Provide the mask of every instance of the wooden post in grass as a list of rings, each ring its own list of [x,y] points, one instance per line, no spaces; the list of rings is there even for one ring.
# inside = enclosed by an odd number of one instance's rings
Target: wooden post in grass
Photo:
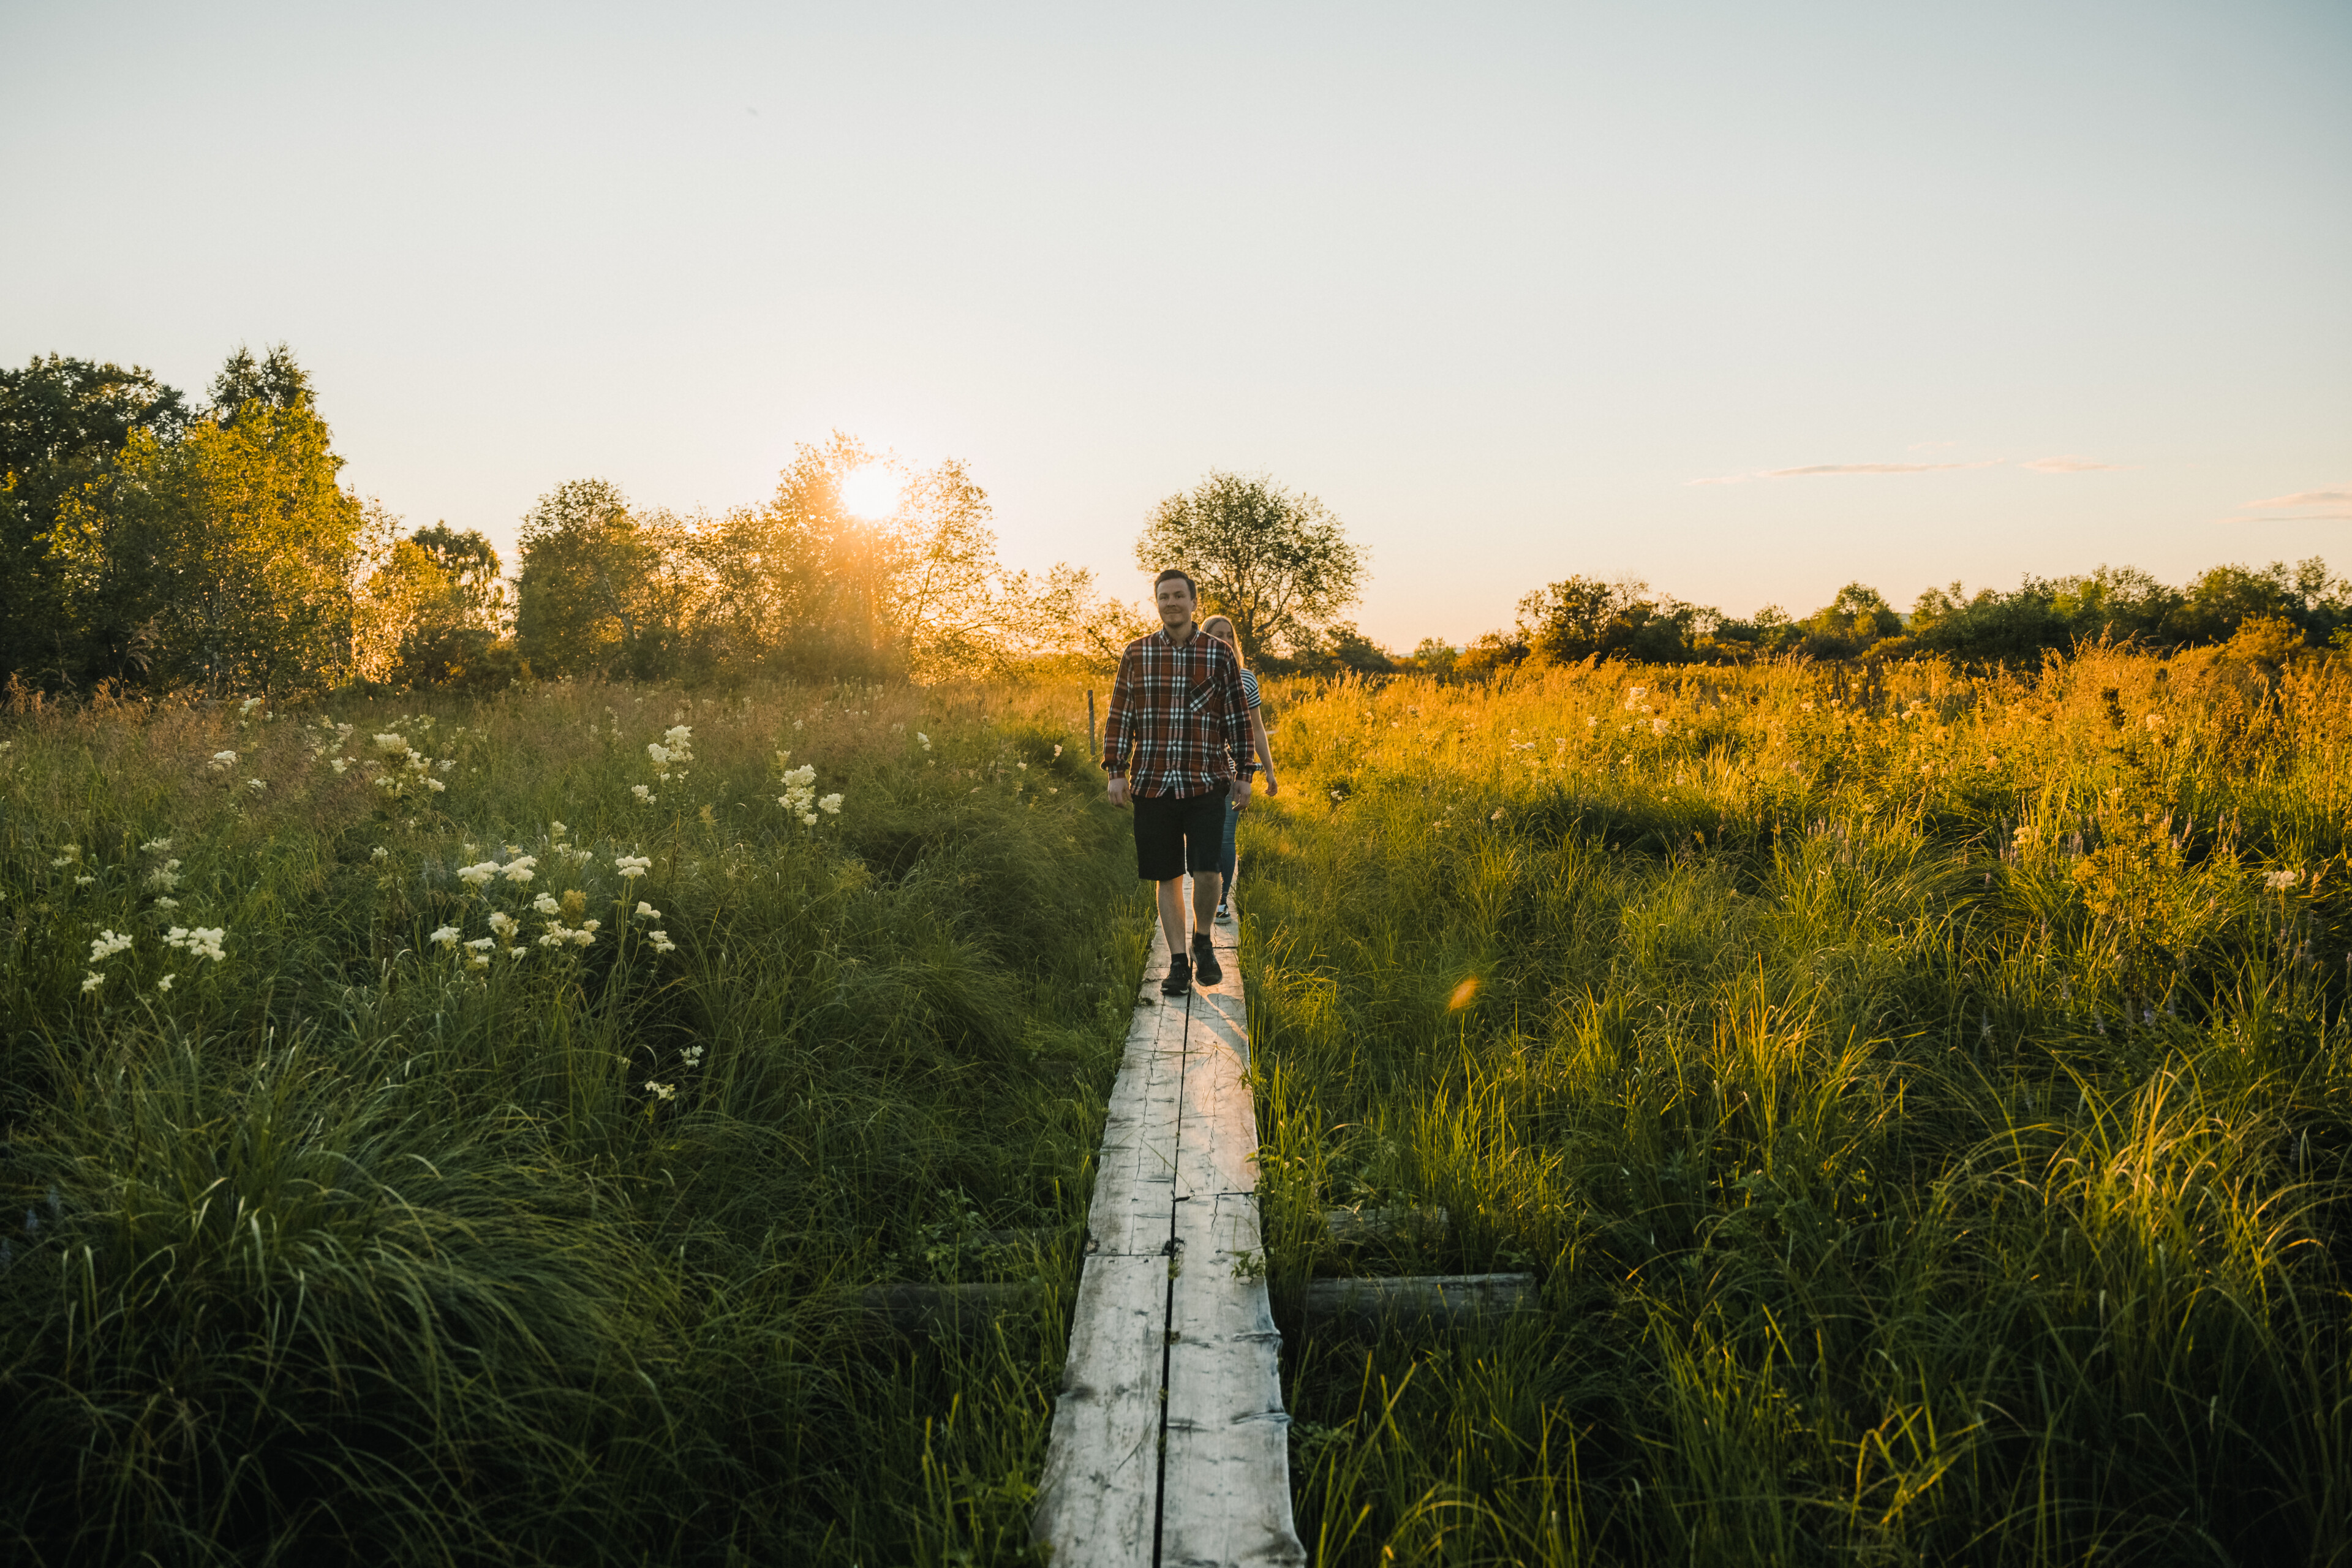
[[[1095,692],[1090,689],[1087,692],[1088,712],[1089,754],[1091,759],[1099,760],[1099,750],[1096,741],[1097,730]]]

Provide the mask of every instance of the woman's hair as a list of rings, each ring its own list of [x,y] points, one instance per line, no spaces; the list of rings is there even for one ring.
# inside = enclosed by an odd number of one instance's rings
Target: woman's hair
[[[1234,625],[1229,616],[1221,612],[1211,616],[1201,623],[1201,629],[1207,633],[1214,624],[1223,623],[1227,629],[1225,634],[1220,640],[1225,641],[1233,648],[1237,665],[1245,665],[1236,637],[1234,634]]]

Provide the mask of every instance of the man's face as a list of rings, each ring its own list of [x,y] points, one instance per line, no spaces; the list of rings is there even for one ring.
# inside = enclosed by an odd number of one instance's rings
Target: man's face
[[[1195,608],[1195,597],[1191,584],[1181,578],[1171,578],[1158,584],[1155,597],[1164,626],[1171,634],[1183,630],[1192,624]]]

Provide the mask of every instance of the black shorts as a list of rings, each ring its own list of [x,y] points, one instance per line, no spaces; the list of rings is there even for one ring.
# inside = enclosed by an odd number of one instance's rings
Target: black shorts
[[[1141,879],[1157,882],[1179,878],[1189,870],[1194,874],[1215,873],[1221,869],[1226,805],[1231,785],[1221,783],[1209,793],[1183,797],[1170,795],[1137,795],[1132,798],[1138,870]]]

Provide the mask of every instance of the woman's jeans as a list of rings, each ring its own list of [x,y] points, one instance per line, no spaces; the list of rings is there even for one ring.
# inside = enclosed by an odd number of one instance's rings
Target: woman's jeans
[[[1230,901],[1234,888],[1237,863],[1236,837],[1239,811],[1229,803],[1225,808],[1221,865],[1222,878],[1221,901]]]

